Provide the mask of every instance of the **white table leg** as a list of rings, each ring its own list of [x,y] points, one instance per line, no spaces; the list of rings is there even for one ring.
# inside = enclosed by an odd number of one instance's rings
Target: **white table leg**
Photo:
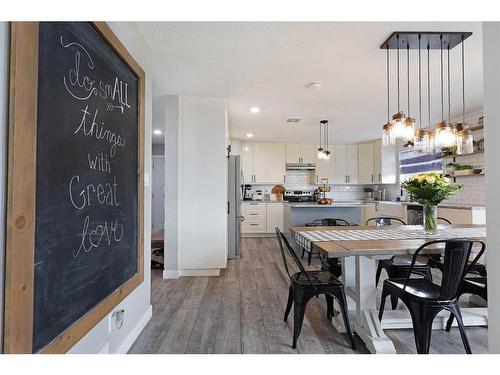
[[[355,294],[356,281],[355,266],[355,257],[345,257],[341,259],[342,269],[342,274],[341,279],[345,287],[347,298],[348,310],[349,310],[351,319],[353,319],[355,314],[356,305]],[[335,328],[341,333],[346,333],[342,315],[340,314],[340,310],[336,301],[335,300],[334,307],[334,316],[332,322]]]
[[[362,256],[355,256],[356,272],[356,293],[357,297],[356,316],[354,324],[354,330],[364,342],[371,353],[384,353],[395,354],[396,350],[392,341],[386,336],[378,319],[378,312],[376,302],[377,289],[375,283],[376,260],[374,259]]]

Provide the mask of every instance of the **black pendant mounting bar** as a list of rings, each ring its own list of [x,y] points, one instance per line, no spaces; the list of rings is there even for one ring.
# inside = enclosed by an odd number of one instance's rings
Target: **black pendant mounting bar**
[[[402,32],[395,31],[383,43],[380,47],[380,49],[398,49],[398,41],[399,43],[399,49],[406,49],[408,45],[410,49],[419,49],[419,34],[421,37],[421,48],[427,48],[428,44],[430,49],[441,49],[441,45],[445,51],[447,48],[452,49],[466,39],[472,35],[472,32],[416,32],[400,31]]]

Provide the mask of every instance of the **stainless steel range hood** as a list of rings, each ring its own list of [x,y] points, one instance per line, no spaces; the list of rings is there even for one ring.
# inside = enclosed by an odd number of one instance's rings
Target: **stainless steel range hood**
[[[315,164],[313,163],[286,163],[286,169],[289,170],[315,170]]]

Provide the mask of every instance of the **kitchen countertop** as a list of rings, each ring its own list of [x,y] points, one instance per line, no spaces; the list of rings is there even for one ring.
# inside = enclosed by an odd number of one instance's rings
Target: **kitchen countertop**
[[[443,203],[438,205],[438,207],[445,208],[455,209],[472,210],[484,210],[485,208],[484,206],[480,206],[464,204],[459,204]],[[403,202],[393,201],[379,201],[378,203],[396,204],[409,206],[407,205],[423,206],[419,203],[417,202],[401,201]]]
[[[346,202],[339,201],[335,201],[331,204],[318,204],[314,202],[289,202],[288,205],[293,208],[325,208],[346,207],[362,207],[368,204],[374,202],[354,201],[344,201]]]

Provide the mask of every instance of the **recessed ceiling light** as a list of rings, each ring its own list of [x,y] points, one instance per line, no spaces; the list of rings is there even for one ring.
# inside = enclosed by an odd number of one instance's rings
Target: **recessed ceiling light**
[[[250,112],[254,113],[258,113],[260,112],[260,108],[256,106],[250,108]]]
[[[161,135],[162,133],[162,131],[158,129],[156,129],[152,132],[156,135]]]
[[[246,136],[248,138],[253,138],[254,136],[254,134],[252,133],[247,133]]]

